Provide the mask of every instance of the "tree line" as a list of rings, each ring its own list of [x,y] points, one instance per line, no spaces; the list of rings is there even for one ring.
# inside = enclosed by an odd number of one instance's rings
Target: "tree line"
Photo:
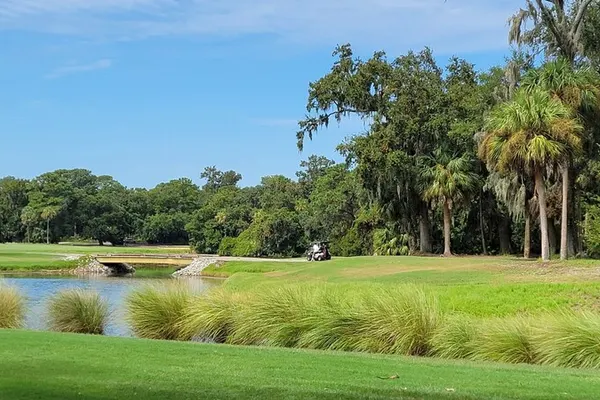
[[[600,177],[600,52],[600,2],[591,0],[526,0],[523,8],[510,18],[509,40],[513,47],[505,64],[480,72],[469,61],[455,57],[442,67],[428,48],[391,59],[382,51],[363,61],[348,44],[336,47],[332,69],[309,86],[306,118],[299,122],[298,147],[333,122],[356,116],[367,122],[368,130],[347,138],[337,148],[347,161],[338,165],[322,156],[312,156],[303,162],[295,180],[282,176],[265,176],[257,187],[239,187],[240,173],[207,167],[201,176],[207,183],[201,188],[188,179],[170,181],[150,190],[125,188],[109,176],[95,176],[87,170],[58,170],[28,181],[9,177],[0,181],[0,239],[7,241],[57,241],[72,237],[123,244],[127,239],[159,244],[188,242],[197,252],[252,256],[298,256],[311,240],[330,240],[333,254],[342,255],[441,253],[480,254],[522,253],[526,257],[539,254],[545,261],[558,253],[563,259],[577,254],[600,255],[600,189],[596,183]]]

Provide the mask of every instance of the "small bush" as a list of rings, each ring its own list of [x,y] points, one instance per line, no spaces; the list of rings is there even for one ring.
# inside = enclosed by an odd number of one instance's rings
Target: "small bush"
[[[248,298],[248,295],[232,292],[220,288],[211,291],[207,294],[199,296],[193,299],[186,308],[184,315],[179,324],[179,328],[183,337],[197,338],[214,341],[218,343],[225,343],[233,331],[234,320],[239,312],[239,308],[243,307]]]
[[[589,312],[581,312],[579,313],[565,313],[546,317],[536,331],[535,340],[541,363],[559,367],[588,368],[600,368],[600,315]]]
[[[260,242],[256,237],[254,230],[250,227],[245,231],[240,234],[240,236],[235,239],[235,245],[232,254],[233,256],[242,257],[252,257],[259,256],[261,251],[261,247]]]
[[[531,319],[523,317],[515,317],[486,321],[480,326],[479,334],[475,336],[474,343],[475,352],[474,359],[478,360],[493,361],[509,363],[536,363],[538,360],[538,355],[534,343],[533,335],[534,331],[534,323]]]
[[[410,254],[409,243],[409,235],[405,234],[399,235],[400,236],[395,235],[387,229],[378,229],[373,232],[373,246],[375,255],[384,256],[406,256]]]
[[[236,238],[228,237],[224,237],[219,245],[218,254],[221,256],[233,256],[235,251],[237,240]]]
[[[24,299],[20,294],[17,289],[4,285],[0,282],[0,329],[13,329],[22,328],[25,317],[26,308]]]
[[[183,321],[185,317],[187,308],[191,302],[192,296],[189,290],[179,283],[166,286],[148,286],[133,291],[128,297],[126,301],[128,313],[127,319],[135,335],[141,338],[171,340],[190,340],[192,336],[187,330],[183,329]]]
[[[477,326],[475,321],[469,317],[461,316],[453,316],[445,319],[433,335],[431,340],[432,354],[438,357],[449,359],[468,359],[473,357],[475,352],[474,340],[478,332]]]
[[[103,334],[109,317],[109,311],[108,304],[100,297],[98,293],[85,291],[80,289],[62,291],[49,300],[48,307],[49,325],[51,330],[62,332],[89,334]]]

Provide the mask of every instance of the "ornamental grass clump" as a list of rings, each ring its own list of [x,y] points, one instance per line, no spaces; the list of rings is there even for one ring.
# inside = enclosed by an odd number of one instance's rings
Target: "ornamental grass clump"
[[[0,281],[0,329],[12,329],[21,328],[24,323],[26,309],[25,300],[16,288],[4,285]]]
[[[563,312],[563,313],[547,316],[542,321],[535,334],[535,340],[541,363],[548,365],[559,367],[584,368],[600,368],[600,315],[592,312]]]
[[[515,364],[522,363],[532,364],[539,362],[539,356],[535,344],[534,332],[535,321],[527,317],[519,316],[517,317],[496,319],[482,322],[478,333],[475,337],[473,344],[475,350],[473,359],[477,360],[502,362]]]
[[[81,289],[73,289],[60,292],[51,298],[48,303],[48,308],[49,326],[51,330],[62,332],[86,334],[95,334],[100,335],[104,333],[106,325],[109,319],[109,308],[107,302],[101,298],[98,293],[90,291],[85,291]]]
[[[182,341],[190,340],[193,336],[189,330],[184,329],[183,322],[186,316],[186,311],[191,302],[193,297],[189,289],[179,282],[164,286],[150,285],[137,289],[130,293],[126,300],[127,314],[127,319],[133,332],[137,337],[149,339],[176,340]]]
[[[185,308],[183,316],[179,324],[180,331],[183,336],[207,341],[213,341],[217,343],[225,343],[233,332],[234,320],[249,299],[251,295],[229,291],[222,288],[212,290],[206,294],[194,297]]]
[[[368,352],[420,356],[428,355],[431,351],[431,339],[441,319],[441,313],[436,299],[426,293],[418,287],[410,285],[403,285],[396,288],[376,290],[369,289],[362,294],[362,304],[359,311],[363,317],[363,324],[357,333],[360,337],[355,350]]]
[[[445,318],[440,324],[438,328],[433,335],[430,342],[431,346],[432,354],[437,357],[448,359],[468,359],[473,358],[475,351],[474,340],[479,333],[477,322],[470,317],[459,315]]]
[[[278,288],[271,288],[249,297],[243,307],[238,307],[234,323],[233,330],[229,338],[228,343],[243,345],[264,345],[282,347],[297,347],[300,337],[316,323],[312,317],[316,309],[321,306],[320,302],[322,299],[321,288],[313,285],[288,285]]]

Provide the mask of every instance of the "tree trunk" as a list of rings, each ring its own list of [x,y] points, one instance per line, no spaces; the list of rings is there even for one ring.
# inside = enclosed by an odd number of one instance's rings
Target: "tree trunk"
[[[541,170],[538,168],[535,173],[535,185],[539,203],[540,230],[541,232],[541,243],[542,261],[549,261],[550,259],[549,243],[548,238],[548,224],[547,213],[546,194],[545,183],[542,174]]]
[[[499,222],[498,229],[499,238],[500,244],[500,249],[502,255],[511,254],[510,224],[510,221],[505,217],[507,216],[502,215]]]
[[[31,229],[31,228],[28,224],[27,227],[27,243],[31,243],[30,233]]]
[[[568,199],[569,191],[569,167],[564,165],[562,173],[562,202],[561,225],[561,232],[560,239],[561,237],[560,248],[560,260],[567,260],[569,255],[568,245],[569,241],[569,230],[568,215],[569,203]]]
[[[46,224],[46,243],[49,244],[50,244],[49,235],[49,221],[51,220],[47,219]]]
[[[525,259],[529,259],[531,255],[531,216],[527,209],[526,211],[525,209],[525,221],[524,244],[524,257]]]
[[[431,238],[431,225],[430,225],[428,208],[425,203],[421,208],[421,217],[419,222],[420,234],[420,251],[423,253],[432,253],[433,249]]]
[[[444,256],[447,257],[452,256],[450,239],[451,235],[451,213],[450,206],[448,201],[444,201],[443,211],[444,217]]]
[[[548,221],[548,236],[550,257],[557,253],[557,242],[558,240],[556,227],[554,223],[553,219],[550,218]]]
[[[487,249],[484,232],[483,208],[482,204],[483,200],[483,191],[481,191],[479,205],[479,209],[480,229],[480,233],[482,245],[483,254],[487,256]]]

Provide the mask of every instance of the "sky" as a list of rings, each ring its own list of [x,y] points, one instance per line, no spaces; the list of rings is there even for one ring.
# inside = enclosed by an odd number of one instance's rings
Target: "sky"
[[[366,130],[363,123],[355,119],[318,133],[300,154],[296,146],[297,121],[304,117],[309,83],[326,74],[333,64],[332,52],[337,44],[351,43],[357,55],[367,58],[376,50],[385,50],[391,58],[429,45],[442,65],[453,55],[465,58],[481,69],[502,63],[507,52],[507,19],[525,2],[518,0],[99,0],[0,0],[0,176],[32,177],[59,168],[86,168],[98,175],[111,175],[128,187],[150,187],[175,178],[188,177],[200,184],[199,176],[204,167],[214,165],[223,170],[233,169],[244,175],[242,185],[258,185],[262,176],[278,174],[294,177],[301,161],[313,153],[340,160],[335,147],[346,137]]]

